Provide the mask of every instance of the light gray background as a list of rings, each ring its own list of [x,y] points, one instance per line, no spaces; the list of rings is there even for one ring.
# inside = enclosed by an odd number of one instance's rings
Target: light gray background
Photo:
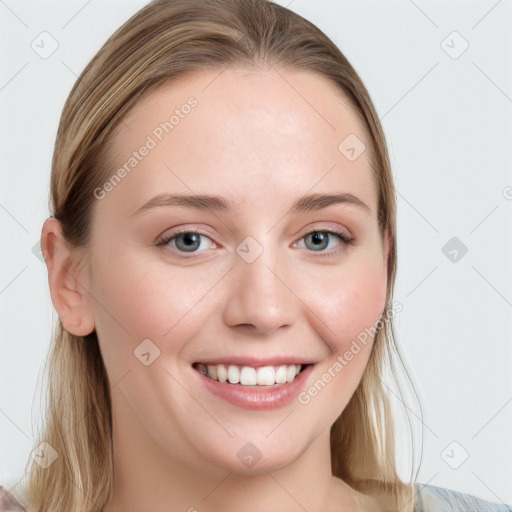
[[[512,386],[511,377],[512,291],[511,262],[512,218],[511,127],[512,95],[511,0],[451,1],[416,0],[372,1],[279,1],[315,23],[336,42],[360,74],[370,92],[386,132],[397,188],[399,215],[399,270],[395,297],[405,308],[396,318],[398,339],[423,408],[423,458],[418,481],[472,493],[493,501],[512,503]],[[47,352],[54,315],[49,295],[45,265],[32,253],[47,214],[47,200],[51,155],[61,108],[77,76],[110,34],[146,1],[74,1],[48,2],[0,0],[2,73],[0,77],[1,153],[0,224],[1,228],[0,302],[2,314],[0,342],[0,484],[14,485],[21,477],[32,446],[31,406],[37,415],[42,364]],[[469,250],[454,263],[442,253],[442,247],[455,235]],[[416,402],[405,397],[413,428],[418,432],[422,424]],[[400,457],[401,472],[407,477],[411,453],[404,449]],[[39,52],[51,50],[52,38],[58,43],[58,49],[44,60],[31,46],[39,45]],[[408,443],[406,431],[399,425],[400,436]],[[418,462],[421,445],[415,451]]]

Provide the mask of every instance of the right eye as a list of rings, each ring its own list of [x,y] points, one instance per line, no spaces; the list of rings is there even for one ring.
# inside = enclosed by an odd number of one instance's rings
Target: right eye
[[[208,244],[215,244],[208,236],[199,232],[191,230],[184,230],[182,231],[176,232],[166,235],[157,241],[156,245],[169,247],[175,251],[183,253],[193,253],[202,252],[206,249],[210,248]]]

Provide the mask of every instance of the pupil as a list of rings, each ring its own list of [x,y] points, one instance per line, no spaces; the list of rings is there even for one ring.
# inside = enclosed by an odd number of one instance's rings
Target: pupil
[[[187,233],[176,239],[176,243],[179,248],[185,250],[190,251],[198,248],[200,243],[199,239],[199,235],[191,233]]]
[[[317,232],[310,235],[315,250],[324,249],[327,247],[328,243],[328,233]]]

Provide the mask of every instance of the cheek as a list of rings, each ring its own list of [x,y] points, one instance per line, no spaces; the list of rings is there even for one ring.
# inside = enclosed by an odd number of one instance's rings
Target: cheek
[[[327,278],[322,278],[322,286],[317,287],[315,291],[310,294],[312,306],[318,317],[323,320],[323,330],[319,325],[325,341],[333,352],[345,350],[358,335],[376,324],[384,310],[386,295],[386,274],[384,265],[377,255],[361,253],[353,256],[349,264],[338,267],[333,267]]]
[[[112,379],[116,379],[136,363],[140,364],[135,358],[134,350],[145,340],[150,339],[161,353],[177,354],[195,334],[202,322],[207,301],[202,300],[218,279],[215,272],[211,271],[204,275],[196,269],[177,269],[151,260],[134,257],[119,257],[114,260],[102,259],[100,255],[93,264],[94,272],[91,281],[91,294],[94,298],[94,313],[98,337],[107,368],[112,372]]]
[[[382,264],[376,259],[367,259],[362,254],[356,264],[348,265],[333,272],[328,281],[324,281],[323,299],[316,302],[314,310],[317,314],[309,316],[332,353],[320,365],[304,391],[299,396],[299,402],[311,415],[325,418],[325,413],[329,410],[328,422],[330,426],[346,407],[362,378],[371,352],[376,325],[381,317],[384,308],[386,295],[386,273]]]
[[[386,271],[379,253],[362,253],[353,256],[347,264],[332,268],[328,279],[322,278],[322,286],[317,287],[310,294],[309,304],[316,315],[310,315],[310,319],[332,354],[325,363],[324,372],[337,361],[343,365],[342,370],[338,364],[331,372],[337,374],[343,371],[344,376],[341,380],[351,380],[354,384],[354,389],[363,373],[372,347],[375,328],[383,312],[386,298]]]

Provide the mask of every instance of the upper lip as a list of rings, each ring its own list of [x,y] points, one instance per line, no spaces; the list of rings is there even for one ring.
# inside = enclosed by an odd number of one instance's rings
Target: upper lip
[[[248,357],[226,356],[228,357],[222,357],[207,359],[202,359],[195,362],[195,364],[212,365],[216,365],[220,364],[242,366],[256,367],[275,366],[298,364],[302,365],[315,364],[310,360],[304,359],[303,357],[283,356],[278,356],[266,358],[256,357],[258,356]]]

